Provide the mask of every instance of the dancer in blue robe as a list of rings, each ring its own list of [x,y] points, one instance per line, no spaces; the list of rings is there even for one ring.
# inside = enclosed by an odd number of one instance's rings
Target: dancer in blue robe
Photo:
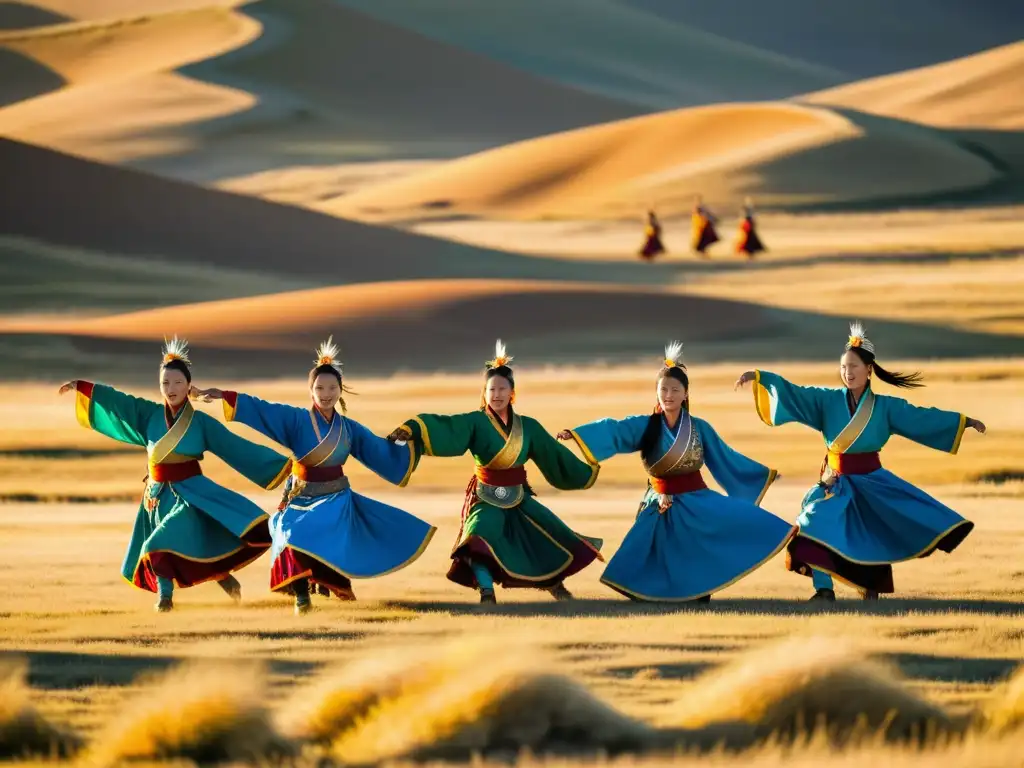
[[[892,563],[928,556],[937,549],[951,553],[973,529],[973,523],[880,465],[880,452],[893,434],[937,450],[957,454],[966,427],[985,433],[984,423],[959,413],[915,406],[903,399],[874,393],[873,378],[902,389],[922,386],[919,373],[903,374],[885,370],[876,359],[874,346],[859,323],[854,323],[840,363],[841,388],[797,386],[776,374],[761,370],[745,372],[737,382],[737,388],[752,381],[756,413],[769,427],[797,422],[822,433],[827,451],[819,482],[806,495],[797,521],[801,531],[788,548],[788,568],[813,579],[816,600],[835,601],[832,575],[860,590],[864,599],[877,599],[879,593],[893,593]]]
[[[291,450],[296,458],[280,510],[271,518],[272,551],[271,590],[293,592],[298,615],[310,610],[309,582],[313,582],[341,599],[355,599],[350,580],[379,577],[406,567],[422,554],[435,532],[435,527],[408,513],[354,492],[343,468],[350,455],[388,482],[405,487],[416,463],[411,445],[397,445],[373,434],[370,430],[343,414],[345,410],[340,364],[336,360],[337,350],[331,338],[317,350],[316,366],[309,372],[309,387],[313,402],[309,408],[267,402],[250,395],[210,388],[197,392],[204,400],[223,399],[225,419],[245,424]]]
[[[711,594],[738,581],[780,552],[796,532],[797,528],[758,506],[778,473],[732,450],[707,422],[688,413],[689,380],[681,359],[682,345],[677,342],[667,347],[665,363],[657,378],[658,403],[654,413],[621,419],[602,419],[558,434],[560,440],[574,439],[588,461],[598,463],[620,453],[638,452],[650,479],[634,523],[604,572],[600,581],[634,600],[659,601],[709,600]],[[705,465],[728,496],[707,488],[701,471]]]

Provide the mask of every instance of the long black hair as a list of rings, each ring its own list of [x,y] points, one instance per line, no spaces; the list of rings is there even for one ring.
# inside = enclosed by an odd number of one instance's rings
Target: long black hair
[[[866,365],[872,368],[873,372],[881,381],[897,388],[908,389],[920,388],[924,386],[922,373],[918,372],[904,373],[887,370],[878,363],[873,353],[866,350],[862,347],[851,347],[847,350],[854,353]]]
[[[648,462],[649,456],[657,447],[661,428],[662,416],[661,405],[657,405],[650,417],[641,438],[640,445],[641,455],[644,461]],[[688,392],[689,388],[689,380],[684,366],[667,366],[662,368],[657,377],[657,381],[667,377],[672,378],[680,382]],[[684,411],[689,412],[689,397],[681,404]]]
[[[324,363],[316,366],[310,370],[308,377],[308,385],[311,390],[317,377],[322,374],[328,374],[333,376],[337,380],[342,393],[339,397],[339,401],[343,413],[347,412],[347,406],[344,399],[343,394],[356,394],[353,390],[349,389],[343,382],[341,374],[336,367],[328,363]]]

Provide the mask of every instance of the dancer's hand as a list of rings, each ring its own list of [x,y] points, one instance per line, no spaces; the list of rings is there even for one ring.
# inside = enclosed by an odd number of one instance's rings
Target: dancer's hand
[[[223,391],[217,388],[199,389],[195,386],[191,386],[189,395],[193,399],[200,399],[204,402],[208,403],[217,400],[223,399],[224,395]]]
[[[749,382],[756,380],[756,375],[754,371],[747,371],[742,374],[736,382],[734,387],[735,391],[742,387]]]
[[[60,387],[58,394],[62,395],[68,392],[77,388],[78,380],[71,380]]]
[[[412,435],[408,427],[403,425],[395,429],[386,439],[393,443],[400,443],[408,442]]]
[[[573,439],[573,436],[570,430],[564,429],[557,433],[556,437],[560,440],[567,441]]]
[[[674,497],[666,494],[662,494],[658,496],[659,506],[659,513],[662,514],[666,513],[671,507],[674,501]]]
[[[966,424],[969,427],[974,429],[981,434],[986,434],[987,428],[985,424],[979,420],[968,418]]]

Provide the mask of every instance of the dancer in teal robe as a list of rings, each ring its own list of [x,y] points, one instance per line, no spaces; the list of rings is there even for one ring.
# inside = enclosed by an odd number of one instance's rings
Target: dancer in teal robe
[[[351,456],[387,481],[404,488],[413,470],[415,455],[411,445],[399,446],[377,435],[344,414],[342,374],[332,338],[317,350],[316,364],[308,375],[312,405],[307,408],[268,402],[250,395],[216,389],[199,390],[198,395],[208,400],[222,398],[226,420],[245,424],[291,450],[296,458],[281,507],[271,520],[272,549],[271,590],[293,592],[296,613],[306,613],[311,606],[309,584],[314,583],[340,599],[355,600],[350,579],[369,579],[404,569],[421,555],[435,532],[435,527],[406,512],[353,492],[343,467]]]
[[[240,584],[230,574],[258,558],[270,544],[266,513],[248,499],[217,484],[203,475],[200,463],[206,451],[212,453],[248,479],[267,490],[275,488],[287,477],[292,461],[277,452],[237,437],[209,415],[194,410],[189,399],[191,372],[185,344],[176,339],[168,345],[160,371],[163,404],[128,395],[106,385],[76,379],[61,387],[61,393],[74,390],[76,415],[80,424],[121,442],[146,448],[149,458],[149,475],[122,567],[122,576],[135,586],[158,594],[157,611],[172,610],[174,585],[187,587],[215,579],[234,600],[241,600]]]
[[[689,380],[681,359],[682,344],[674,343],[667,348],[665,363],[657,378],[658,404],[653,414],[600,420],[558,434],[561,440],[574,439],[589,461],[601,462],[617,454],[638,452],[650,480],[634,522],[601,577],[603,583],[634,600],[657,601],[709,600],[710,595],[743,578],[781,551],[796,532],[797,528],[758,506],[778,473],[732,450],[707,422],[688,413]],[[700,472],[705,465],[727,496],[707,488]]]
[[[532,459],[550,485],[562,490],[588,489],[596,480],[598,467],[579,460],[570,450],[560,444],[535,420],[514,411],[514,377],[504,348],[499,339],[494,360],[487,363],[484,401],[478,411],[454,415],[419,414],[394,430],[389,439],[413,445],[418,462],[421,456],[460,456],[469,451],[478,465],[467,489],[448,578],[465,587],[479,589],[481,603],[496,603],[494,587],[545,589],[558,600],[572,599],[563,581],[601,557],[602,540],[577,533],[538,501],[527,479],[525,463]]]
[[[788,568],[813,578],[815,600],[835,600],[832,575],[859,589],[867,600],[894,591],[892,564],[929,555],[937,549],[951,553],[971,531],[974,524],[911,484],[881,466],[880,452],[893,434],[934,449],[956,454],[967,426],[984,434],[985,424],[959,413],[915,406],[900,398],[874,393],[873,378],[903,389],[921,386],[920,375],[889,372],[875,360],[875,348],[858,323],[853,325],[839,368],[844,387],[832,388],[799,386],[774,373],[760,370],[743,373],[736,386],[753,382],[755,411],[765,424],[775,427],[795,421],[822,433],[827,450],[819,481],[805,496],[797,522],[801,531],[788,548]]]

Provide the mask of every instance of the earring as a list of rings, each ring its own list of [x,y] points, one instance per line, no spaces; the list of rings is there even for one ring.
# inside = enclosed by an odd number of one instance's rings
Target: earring
[[[515,390],[513,390],[510,397],[510,404],[514,404],[516,401],[516,395]]]

